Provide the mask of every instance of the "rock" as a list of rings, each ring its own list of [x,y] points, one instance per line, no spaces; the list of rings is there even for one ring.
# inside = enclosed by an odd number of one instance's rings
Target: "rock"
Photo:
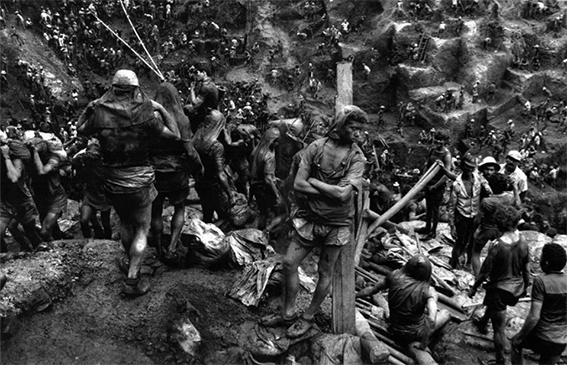
[[[194,356],[202,342],[201,336],[199,332],[188,318],[184,317],[180,317],[180,318],[174,321],[170,327],[170,335],[179,345],[183,351],[189,355]]]
[[[0,317],[0,337],[3,341],[13,337],[16,333],[20,327],[20,323],[16,315],[10,315],[12,316]]]

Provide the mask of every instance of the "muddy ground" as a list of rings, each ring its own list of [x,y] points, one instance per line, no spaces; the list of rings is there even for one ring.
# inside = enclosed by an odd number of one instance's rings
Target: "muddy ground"
[[[226,267],[211,269],[195,266],[183,268],[168,267],[155,259],[155,251],[150,248],[144,261],[145,271],[151,274],[152,289],[148,295],[133,299],[122,296],[121,291],[124,276],[119,270],[117,261],[124,253],[119,241],[74,239],[54,242],[52,251],[37,253],[4,262],[3,269],[11,279],[0,296],[3,310],[12,306],[12,313],[20,313],[17,329],[12,338],[2,341],[0,361],[6,364],[251,364],[249,352],[254,350],[248,336],[259,318],[278,309],[280,296],[277,289],[270,289],[258,308],[248,307],[226,295],[238,276],[239,270]],[[477,364],[479,359],[492,359],[492,334],[480,337],[469,320],[461,323],[452,322],[448,332],[437,353],[443,364]],[[202,336],[202,343],[195,355],[191,357],[180,348],[175,325],[187,319],[191,321]],[[303,365],[313,364],[309,346],[297,345],[289,349]],[[317,323],[324,332],[330,332],[330,297],[317,317]],[[313,253],[303,266],[308,275],[315,276],[317,253]],[[526,316],[529,303],[521,303],[512,310],[512,315]],[[305,308],[310,296],[303,289],[298,304],[298,308]],[[287,245],[286,239],[281,239],[274,243],[277,252],[283,252]],[[27,303],[5,303],[11,297],[18,298],[27,297]],[[518,323],[511,323],[507,335],[512,336],[517,329]],[[33,292],[24,295],[20,292],[27,283]],[[284,363],[285,355],[269,359],[277,363]],[[71,229],[81,236],[75,224]]]

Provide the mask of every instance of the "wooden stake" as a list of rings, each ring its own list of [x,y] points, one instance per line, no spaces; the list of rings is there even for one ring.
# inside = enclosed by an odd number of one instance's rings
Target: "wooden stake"
[[[339,334],[346,333],[355,335],[356,331],[355,318],[355,284],[355,268],[354,259],[356,242],[354,232],[351,233],[351,242],[343,247],[339,257],[336,262],[333,276],[332,293],[332,329],[335,334]],[[336,105],[335,116],[343,105],[352,105],[353,100],[352,91],[352,66],[351,62],[342,62],[337,65],[337,84],[338,94],[336,100]]]

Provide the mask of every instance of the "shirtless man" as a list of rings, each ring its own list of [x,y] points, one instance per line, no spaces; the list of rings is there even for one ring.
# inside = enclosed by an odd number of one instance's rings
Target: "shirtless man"
[[[315,314],[329,292],[335,263],[342,249],[350,241],[354,201],[353,190],[361,181],[365,166],[365,157],[355,141],[364,137],[363,129],[368,122],[367,114],[356,106],[344,106],[336,118],[335,123],[327,137],[314,141],[304,150],[294,184],[295,192],[308,196],[306,207],[292,217],[295,230],[295,235],[290,244],[283,262],[284,276],[284,296],[281,314],[263,318],[261,322],[265,325],[292,324],[286,333],[290,337],[298,337],[308,332],[312,325]],[[300,317],[294,310],[295,301],[299,288],[298,266],[315,246],[320,246],[319,277],[311,303]]]

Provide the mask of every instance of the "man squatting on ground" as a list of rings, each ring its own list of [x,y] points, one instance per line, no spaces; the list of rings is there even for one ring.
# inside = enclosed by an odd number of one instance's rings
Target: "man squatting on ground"
[[[366,161],[362,152],[355,141],[363,136],[363,129],[368,122],[367,114],[356,106],[344,106],[337,116],[336,120],[327,137],[313,142],[304,150],[294,184],[295,191],[308,197],[307,204],[292,217],[295,233],[283,261],[284,278],[282,314],[265,317],[260,322],[266,325],[291,324],[286,334],[290,337],[299,337],[310,330],[316,312],[329,292],[335,263],[343,246],[349,243],[351,234],[354,200],[353,189],[360,184]],[[294,310],[295,301],[299,288],[298,266],[315,246],[322,247],[318,264],[319,279],[310,305],[300,317]]]
[[[430,356],[425,353],[428,347],[432,350],[442,337],[444,326],[449,322],[451,315],[446,309],[437,311],[437,294],[435,290],[430,284],[432,272],[432,266],[428,258],[423,255],[415,255],[401,268],[394,271],[383,279],[377,282],[374,286],[363,289],[357,293],[355,297],[366,297],[375,294],[384,289],[388,289],[388,302],[390,313],[390,329],[397,343],[401,344],[407,348],[418,364],[429,363]]]
[[[158,194],[154,186],[154,171],[149,161],[148,146],[152,138],[159,137],[177,140],[181,137],[176,122],[162,105],[150,99],[140,88],[136,74],[129,70],[118,70],[112,80],[112,86],[102,97],[90,103],[79,118],[77,131],[86,136],[94,136],[100,141],[103,165],[103,179],[105,192],[121,221],[121,239],[125,250],[129,256],[129,267],[123,290],[127,295],[143,295],[149,291],[149,282],[140,281],[140,265],[147,243],[147,234],[150,224],[152,202]],[[154,112],[158,112],[164,123],[154,116]]]

